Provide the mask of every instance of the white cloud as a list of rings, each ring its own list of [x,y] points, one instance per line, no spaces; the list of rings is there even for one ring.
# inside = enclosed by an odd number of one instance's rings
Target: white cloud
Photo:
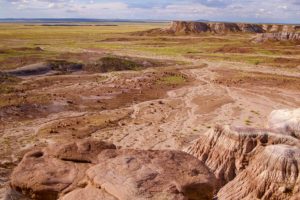
[[[185,19],[189,20],[196,19],[201,19],[231,21],[259,21],[282,22],[297,22],[300,17],[300,2],[297,0],[196,0],[174,0],[167,3],[163,6],[159,6],[154,1],[144,0],[150,5],[144,6],[137,6],[128,0],[115,0],[110,1],[106,0],[33,0],[0,0],[0,17],[75,17],[98,18],[122,18],[126,19],[130,18],[141,19]]]

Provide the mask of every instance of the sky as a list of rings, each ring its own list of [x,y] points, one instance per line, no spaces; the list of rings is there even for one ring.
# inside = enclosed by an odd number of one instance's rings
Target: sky
[[[165,20],[201,20],[224,21],[253,22],[288,23],[300,23],[300,0],[0,0],[0,18],[86,18],[109,19],[142,19]]]

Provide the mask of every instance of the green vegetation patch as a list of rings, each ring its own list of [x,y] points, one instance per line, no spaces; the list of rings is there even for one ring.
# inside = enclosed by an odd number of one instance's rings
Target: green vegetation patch
[[[0,84],[9,83],[15,83],[19,81],[20,81],[20,79],[16,77],[3,72],[0,72]]]
[[[175,74],[176,75],[171,75],[165,76],[159,79],[158,82],[160,84],[173,85],[177,85],[184,84],[187,80],[183,75]]]
[[[10,93],[15,91],[15,90],[13,86],[14,85],[18,82],[20,81],[20,79],[16,77],[15,77],[3,72],[0,72],[0,94]]]
[[[139,70],[143,68],[144,67],[143,65],[139,63],[134,61],[127,58],[121,58],[112,56],[108,56],[100,59],[97,63],[88,65],[86,66],[86,70],[91,71],[95,71],[104,73],[109,72],[116,71],[135,70]]]

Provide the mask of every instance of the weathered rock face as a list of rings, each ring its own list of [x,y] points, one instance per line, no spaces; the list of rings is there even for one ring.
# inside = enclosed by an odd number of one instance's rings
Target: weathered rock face
[[[222,200],[241,199],[287,199],[299,192],[300,181],[299,176],[300,159],[299,161],[300,144],[299,140],[287,134],[286,135],[268,130],[262,130],[246,128],[231,128],[227,126],[225,127],[217,127],[200,136],[200,138],[191,146],[186,151],[190,153],[204,162],[215,174],[220,181],[222,188],[218,193],[218,199]]]
[[[239,28],[242,32],[251,33],[264,33],[266,30],[263,29],[262,25],[254,24],[247,24],[243,23],[239,23],[237,24]]]
[[[148,31],[142,32],[137,33],[137,35],[150,35],[161,34],[184,35],[190,35],[209,32],[210,33],[222,34],[227,33],[254,33],[277,32],[294,32],[300,30],[300,26],[288,25],[268,25],[258,24],[238,23],[234,23],[212,22],[201,22],[177,21],[173,21],[169,27],[165,29],[153,29]]]
[[[286,110],[276,110],[271,113],[268,119],[268,127],[271,129],[277,130],[283,133],[285,133],[297,138],[300,139],[300,108],[293,110],[284,109]]]
[[[204,32],[221,33],[226,33],[230,32],[232,33],[241,32],[256,33],[260,33],[264,32],[264,31],[260,25],[253,24],[233,23],[225,23],[211,22],[207,23],[201,22],[192,22],[178,21],[174,21],[168,29],[167,28],[168,32],[172,32],[175,34],[183,34],[181,33],[188,34],[195,34]]]
[[[238,25],[234,23],[208,23],[208,25],[210,29],[211,32],[218,33],[222,33],[231,32],[236,33],[234,32],[239,32],[241,31]]]
[[[172,33],[185,34],[194,33],[209,32],[210,30],[209,24],[200,22],[196,23],[192,22],[178,21],[174,21],[176,22],[172,22],[170,27],[167,30]]]
[[[244,170],[232,181],[227,184],[219,191],[218,196],[219,200],[226,199],[234,200],[247,199],[276,199],[281,200],[290,199],[292,196],[300,191],[300,180],[299,176],[300,156],[300,149],[296,147],[292,147],[287,145],[269,145],[262,152],[257,154],[253,157],[249,166]]]
[[[267,41],[285,41],[300,42],[300,33],[288,32],[278,32],[276,33],[265,33],[257,35],[252,41],[258,43],[264,42]]]
[[[96,185],[104,189],[119,199],[211,199],[213,196],[215,181],[214,177],[202,162],[185,153],[177,151],[151,151],[129,150],[121,150],[117,151],[111,150],[107,150],[98,155],[99,163],[91,168],[87,172],[88,178]]]
[[[265,32],[294,32],[300,30],[300,26],[294,25],[287,25],[271,24],[266,24],[262,25],[262,27]]]
[[[94,161],[93,157],[97,157],[97,153],[99,153],[103,150],[108,148],[113,149],[117,148],[114,145],[99,141],[87,140],[76,143],[73,143],[61,146],[57,145],[53,145],[48,148],[32,151],[26,154],[19,165],[14,170],[12,174],[11,183],[12,188],[21,193],[22,193],[31,198],[47,200],[57,199],[59,194],[73,190],[77,185],[85,176],[85,172],[91,165],[92,161]]]
[[[201,135],[199,139],[191,146],[187,150],[187,151],[201,160],[212,170],[220,181],[221,185],[222,186],[235,178],[237,174],[244,170],[248,166],[251,155],[257,151],[261,151],[263,147],[269,144],[278,144],[285,143],[293,145],[298,143],[298,141],[291,137],[272,133],[266,130],[261,130],[245,128],[231,128],[227,126],[223,127],[216,127]]]
[[[133,199],[200,199],[212,199],[215,191],[216,180],[214,175],[201,161],[186,153],[178,151],[156,151],[134,150],[118,150],[114,145],[99,141],[88,140],[86,141],[64,145],[56,145],[43,149],[34,151],[27,153],[12,175],[11,185],[13,189],[29,197],[36,199],[50,200],[59,198],[64,200],[83,199],[87,200],[106,199],[122,199],[126,200]]]

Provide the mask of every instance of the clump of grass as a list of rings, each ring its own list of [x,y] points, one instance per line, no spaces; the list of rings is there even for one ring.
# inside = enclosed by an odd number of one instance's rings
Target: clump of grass
[[[248,126],[252,124],[252,121],[250,119],[246,119],[245,122],[246,125]]]
[[[99,83],[103,82],[107,77],[101,76],[100,77],[96,77],[96,82]]]
[[[15,91],[14,87],[12,86],[19,81],[20,81],[20,79],[16,77],[10,75],[6,73],[0,72],[0,94],[11,93]]]
[[[16,77],[3,72],[0,72],[0,84],[9,83],[15,83],[19,81],[20,79]]]
[[[257,111],[251,110],[251,112],[257,115],[259,115],[261,114]]]
[[[1,85],[0,88],[0,94],[5,94],[12,93],[16,90],[14,88],[6,85]]]
[[[133,61],[126,58],[122,58],[111,56],[101,58],[96,64],[94,64],[86,66],[86,69],[90,71],[98,71],[103,73],[116,71],[133,70],[139,70],[143,67],[142,65],[138,63]]]
[[[164,77],[163,77],[158,80],[159,85],[160,84],[173,85],[178,85],[182,84],[186,82],[186,78],[181,75],[169,75]]]
[[[255,65],[259,65],[260,63],[260,61],[255,61],[254,63]]]

